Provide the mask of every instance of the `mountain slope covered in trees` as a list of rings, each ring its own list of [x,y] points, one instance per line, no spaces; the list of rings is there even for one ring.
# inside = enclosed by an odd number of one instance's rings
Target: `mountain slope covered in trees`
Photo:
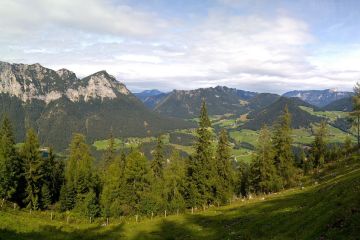
[[[16,142],[24,141],[25,128],[32,127],[38,132],[42,144],[55,147],[58,151],[66,148],[73,132],[79,132],[87,135],[89,140],[102,139],[106,138],[111,129],[120,136],[142,136],[153,135],[171,129],[191,127],[192,124],[180,120],[167,118],[151,111],[127,89],[125,85],[119,82],[105,71],[101,71],[79,80],[75,74],[65,69],[54,71],[37,64],[32,65],[20,64],[12,64],[0,62],[0,95],[1,99],[0,106],[0,116],[8,115],[15,127]]]
[[[209,115],[220,115],[228,113],[235,114],[244,113],[247,101],[257,95],[256,93],[245,91],[219,86],[213,88],[202,88],[194,90],[184,91],[186,90],[175,90],[170,93],[157,104],[154,109],[157,112],[167,116],[183,118],[193,118],[199,116],[201,103],[204,99],[209,107]]]
[[[322,108],[322,110],[329,111],[340,111],[349,112],[353,110],[352,104],[352,98],[350,97],[346,97],[348,98],[344,98],[334,101],[327,105]]]
[[[309,127],[311,123],[319,123],[323,118],[312,115],[305,111],[300,108],[300,106],[304,106],[311,107],[311,105],[297,98],[290,98],[280,97],[277,101],[266,107],[259,110],[250,112],[248,115],[249,121],[245,123],[241,128],[246,129],[258,130],[264,125],[271,126],[282,113],[285,107],[287,106],[289,111],[292,116],[292,127],[295,128],[305,127]]]

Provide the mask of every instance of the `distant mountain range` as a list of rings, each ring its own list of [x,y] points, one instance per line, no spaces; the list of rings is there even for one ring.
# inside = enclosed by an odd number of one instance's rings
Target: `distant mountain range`
[[[144,102],[146,99],[146,98],[159,95],[164,93],[156,89],[151,89],[153,90],[146,90],[138,93],[134,93],[134,95],[138,97],[138,98]]]
[[[351,111],[352,107],[351,99],[352,93],[348,92],[338,92],[333,90],[293,91],[280,96],[276,94],[252,92],[221,86],[191,90],[174,90],[168,93],[164,93],[158,90],[150,90],[134,94],[112,76],[105,71],[100,71],[81,79],[74,73],[66,69],[55,71],[44,67],[39,64],[12,64],[0,61],[0,115],[7,114],[13,122],[17,141],[23,141],[27,127],[32,127],[37,130],[42,144],[52,146],[59,150],[63,150],[67,147],[72,134],[78,132],[86,134],[90,142],[107,137],[111,129],[115,136],[123,137],[136,136],[152,136],[165,131],[184,128],[195,127],[195,122],[182,120],[198,117],[202,100],[206,101],[210,115],[219,115],[230,114],[235,117],[246,116],[248,120],[242,127],[256,130],[265,124],[271,125],[282,112],[286,104],[293,117],[293,127],[308,127],[311,123],[318,122],[322,119],[305,111],[299,106],[304,106],[327,111]]]
[[[306,102],[318,107],[323,107],[337,100],[339,100],[345,98],[351,97],[353,94],[352,92],[344,92],[338,91],[334,89],[328,89],[326,90],[321,90],[295,91],[291,91],[284,94],[282,95],[285,97],[296,97],[301,99]]]
[[[7,114],[13,122],[17,141],[23,141],[26,128],[30,126],[36,129],[43,144],[53,146],[59,150],[64,150],[67,146],[73,132],[85,133],[90,141],[107,138],[111,129],[116,136],[146,136],[173,129],[194,126],[189,122],[162,116],[145,107],[142,102],[129,91],[124,84],[119,82],[105,71],[101,71],[81,79],[77,78],[74,72],[64,69],[56,71],[44,67],[39,64],[28,65],[24,64],[12,64],[0,61],[0,115]]]

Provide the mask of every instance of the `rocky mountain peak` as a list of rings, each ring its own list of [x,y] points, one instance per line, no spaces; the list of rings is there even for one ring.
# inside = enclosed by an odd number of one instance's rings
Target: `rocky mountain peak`
[[[0,92],[8,94],[20,98],[23,102],[30,101],[33,99],[38,99],[43,100],[47,103],[65,96],[72,101],[78,101],[82,100],[86,101],[98,98],[102,100],[107,98],[110,99],[117,98],[119,94],[128,95],[130,92],[125,85],[117,81],[114,76],[112,76],[105,71],[100,71],[82,79],[78,79],[75,73],[66,69],[62,69],[55,71],[44,67],[37,63],[29,65],[25,64],[12,64],[4,62],[0,62]]]

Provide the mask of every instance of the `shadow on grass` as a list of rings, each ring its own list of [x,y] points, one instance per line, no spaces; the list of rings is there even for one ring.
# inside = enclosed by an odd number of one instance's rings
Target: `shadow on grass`
[[[105,239],[109,240],[114,239],[122,239],[121,234],[123,230],[123,225],[117,225],[113,227],[106,230],[102,229],[105,228],[100,226],[85,229],[83,230],[79,230],[75,228],[71,232],[62,230],[63,229],[53,226],[48,225],[43,227],[36,231],[24,233],[21,233],[9,230],[5,230],[1,229],[0,232],[0,240],[30,240],[28,239],[40,240],[44,239],[45,240],[69,240],[86,240]]]
[[[298,190],[263,201],[246,203],[230,208],[219,209],[202,214],[186,215],[180,218],[170,218],[164,219],[155,226],[148,221],[141,222],[148,225],[145,231],[135,233],[134,240],[153,240],[158,239],[173,240],[192,239],[196,240],[229,239],[321,239],[360,239],[360,175],[359,171],[330,181],[315,188],[303,191]],[[127,239],[124,235],[124,225],[115,225],[108,228],[98,227],[93,227],[86,230],[71,228],[71,232],[64,229],[52,226],[46,226],[35,232],[27,233],[20,233],[4,230],[0,231],[0,240],[25,239],[74,239],[79,240],[98,239]]]
[[[228,209],[219,210],[212,216],[204,214],[186,215],[181,224],[177,221],[165,220],[161,223],[157,231],[149,232],[140,232],[132,239],[194,239],[198,240],[225,239],[334,239],[360,239],[360,180],[359,173],[355,175],[347,176],[334,185],[330,184],[325,184],[313,189],[309,191],[299,191],[289,195],[263,201],[246,204]]]

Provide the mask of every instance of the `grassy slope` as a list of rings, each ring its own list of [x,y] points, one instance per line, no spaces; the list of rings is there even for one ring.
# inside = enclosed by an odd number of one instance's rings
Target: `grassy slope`
[[[337,167],[330,165],[326,171],[318,175],[315,180],[311,179],[304,189],[296,188],[270,195],[249,200],[236,202],[230,206],[215,208],[195,214],[182,214],[178,216],[169,216],[165,219],[159,217],[152,220],[144,220],[136,224],[133,219],[124,222],[114,223],[107,227],[101,227],[100,222],[89,225],[83,222],[66,224],[64,219],[49,221],[49,213],[34,214],[9,210],[5,212],[0,212],[0,239],[8,240],[15,239],[131,239],[269,239],[359,239],[360,233],[360,164],[358,159],[355,163],[343,163]],[[320,184],[315,184],[316,180]]]

